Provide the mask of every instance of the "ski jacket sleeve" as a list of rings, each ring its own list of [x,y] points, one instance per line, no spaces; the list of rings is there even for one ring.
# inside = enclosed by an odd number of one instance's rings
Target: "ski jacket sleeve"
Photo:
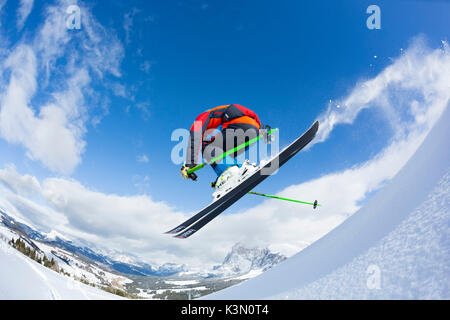
[[[217,110],[212,109],[202,113],[198,116],[193,124],[190,129],[190,135],[188,143],[186,162],[185,166],[191,167],[191,168],[196,166],[198,162],[198,155],[203,147],[203,142],[205,131],[212,128],[216,128],[222,124],[223,120],[223,110]],[[212,121],[210,120],[215,119]]]

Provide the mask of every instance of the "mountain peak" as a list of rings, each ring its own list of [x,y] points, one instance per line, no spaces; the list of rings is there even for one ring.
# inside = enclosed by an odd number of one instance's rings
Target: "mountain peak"
[[[268,248],[251,247],[245,246],[243,243],[239,242],[234,244],[231,250],[227,255],[221,265],[215,268],[215,271],[220,273],[232,275],[233,274],[242,274],[257,270],[264,271],[269,269],[287,258],[280,254],[271,252]]]

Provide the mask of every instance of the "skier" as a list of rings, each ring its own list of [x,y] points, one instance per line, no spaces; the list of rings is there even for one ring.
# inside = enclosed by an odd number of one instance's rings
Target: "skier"
[[[182,178],[196,180],[197,177],[195,173],[188,174],[187,171],[197,165],[200,151],[201,150],[203,158],[208,161],[241,144],[257,136],[261,133],[266,134],[268,126],[261,126],[261,122],[255,112],[245,107],[235,104],[219,106],[208,110],[200,114],[196,119],[190,130],[190,138],[188,144],[186,161],[180,171]],[[211,166],[219,178],[210,185],[217,190],[227,182],[243,174],[243,172],[248,173],[255,171],[257,165],[251,164],[247,160],[242,163],[238,163],[237,156],[248,150],[247,147],[211,164]]]
[[[250,191],[293,157],[311,142],[317,134],[319,127],[319,122],[315,121],[311,127],[268,161],[261,160],[259,167],[249,165],[247,160],[240,166],[234,162],[224,162],[227,168],[222,172],[217,163],[212,165],[217,174],[221,174],[214,184],[213,202],[188,219],[166,233],[175,234],[176,238],[184,239],[193,235],[246,194],[251,194],[311,205],[315,208],[320,206],[317,200],[313,203],[263,194]],[[272,140],[270,127],[266,128],[260,124],[259,120],[254,112],[241,106],[235,105],[216,107],[199,115],[191,130],[191,138],[189,145],[191,153],[189,149],[186,163],[181,169],[181,173],[184,178],[196,180],[197,177],[188,173],[188,168],[196,165],[194,150],[203,150],[203,144],[215,144],[208,137],[204,139],[206,129],[210,126],[216,130],[221,126],[220,133],[232,125],[234,119],[236,125],[243,125],[255,132],[259,126],[260,135],[257,140],[261,137],[269,144]],[[222,177],[231,171],[236,171],[231,173],[226,183],[222,187]],[[195,148],[195,135],[201,136],[199,148]],[[231,121],[233,111],[238,114]],[[211,124],[211,120],[217,121],[217,125]],[[269,169],[265,174],[262,169]],[[219,162],[213,158],[208,163],[214,161]]]

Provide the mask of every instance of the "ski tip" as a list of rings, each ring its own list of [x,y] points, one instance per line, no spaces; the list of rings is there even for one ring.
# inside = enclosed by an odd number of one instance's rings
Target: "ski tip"
[[[188,230],[183,232],[173,237],[181,239],[185,239],[189,237],[197,231],[194,229],[190,229]]]

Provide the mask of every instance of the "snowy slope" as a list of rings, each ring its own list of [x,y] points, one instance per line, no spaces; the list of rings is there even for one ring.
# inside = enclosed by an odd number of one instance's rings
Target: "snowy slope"
[[[70,278],[57,273],[41,265],[25,256],[2,241],[0,241],[0,259],[1,263],[0,272],[0,300],[14,300],[18,299],[22,300],[35,299],[41,300],[48,299],[91,299],[95,300],[104,299],[119,299],[120,297],[83,284]]]
[[[450,130],[450,108],[448,107],[415,154],[389,184],[366,203],[366,205],[331,232],[296,255],[261,275],[246,282],[206,297],[212,299],[436,299],[450,299],[450,150],[449,146]]]

